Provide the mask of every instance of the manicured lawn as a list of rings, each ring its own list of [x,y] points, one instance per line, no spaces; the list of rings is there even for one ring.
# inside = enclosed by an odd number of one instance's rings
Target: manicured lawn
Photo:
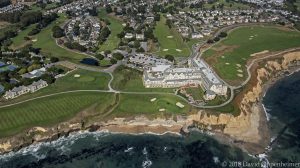
[[[99,18],[106,19],[108,19],[110,23],[109,27],[111,32],[111,33],[108,38],[105,42],[105,43],[99,46],[99,51],[112,50],[113,50],[118,47],[120,40],[117,36],[123,29],[122,22],[113,17],[108,15],[105,10],[106,9],[101,8],[99,12]]]
[[[55,83],[52,84],[47,87],[40,90],[38,92],[26,94],[19,97],[18,98],[3,102],[0,103],[1,105],[11,103],[17,102],[28,99],[45,95],[62,92],[66,91],[77,90],[108,90],[108,81],[110,80],[110,76],[107,74],[98,72],[94,72],[82,70],[76,70],[69,74],[56,80]],[[76,74],[80,75],[80,77],[75,79],[74,75]]]
[[[20,48],[21,47],[25,45],[23,44],[30,43],[30,41],[27,41],[23,38],[27,37],[29,32],[34,28],[35,28],[35,26],[37,25],[33,24],[27,27],[23,30],[19,32],[17,36],[12,39],[13,44],[10,46],[14,49]]]
[[[128,68],[124,66],[120,66],[114,71],[113,76],[114,74],[114,79],[112,83],[112,87],[115,89],[125,91],[147,92],[168,92],[172,93],[173,91],[173,89],[167,88],[168,89],[160,88],[145,88],[143,84],[142,77],[142,72],[129,68]]]
[[[190,93],[194,99],[195,100],[203,100],[204,92],[202,89],[203,88],[198,87],[196,88],[187,88],[186,91],[189,95]]]
[[[252,26],[248,27],[242,27],[234,30],[229,34],[227,38],[218,43],[209,50],[202,54],[210,65],[214,67],[214,68],[220,76],[229,82],[240,81],[246,79],[246,69],[245,65],[247,61],[251,56],[251,54],[261,52],[266,50],[270,51],[278,51],[290,48],[296,47],[300,47],[300,32],[290,30],[282,29],[270,26]],[[238,74],[243,75],[242,77],[239,77]]]
[[[99,106],[108,106],[110,102],[113,97],[113,94],[106,93],[84,92],[79,93],[71,93],[48,97],[24,103],[11,107],[1,108],[0,113],[0,137],[12,135],[17,133],[25,129],[36,126],[47,126],[61,122],[66,120],[72,117],[77,113],[85,109],[94,104],[96,104]]]
[[[42,49],[42,53],[46,55],[47,56],[52,56],[59,57],[60,59],[73,61],[74,62],[78,62],[83,58],[87,57],[87,56],[70,51],[57,46],[55,41],[52,37],[52,29],[55,25],[59,25],[63,24],[66,20],[67,19],[65,15],[60,15],[60,16],[57,20],[53,22],[48,26],[41,31],[40,33],[33,37],[33,39],[36,39],[37,41],[33,43],[33,47],[41,48]]]
[[[162,15],[161,14],[161,19],[157,24],[154,31],[154,35],[158,38],[158,41],[160,46],[160,50],[157,54],[163,57],[168,54],[178,57],[180,57],[189,56],[190,52],[190,50],[188,46],[183,40],[180,34],[174,29],[169,29],[169,28],[166,24],[166,18]]]
[[[183,114],[189,112],[190,106],[181,99],[175,96],[169,95],[145,95],[125,94],[121,94],[120,97],[120,102],[119,104],[113,112],[112,115],[121,117],[122,116],[130,116],[137,115],[141,114],[149,116],[154,116],[158,114],[166,113],[173,114]],[[177,101],[186,106],[183,108],[181,108],[177,106],[176,105]],[[165,109],[165,111],[163,112],[159,112],[159,109]],[[157,99],[153,102],[149,101],[154,98],[156,98]]]

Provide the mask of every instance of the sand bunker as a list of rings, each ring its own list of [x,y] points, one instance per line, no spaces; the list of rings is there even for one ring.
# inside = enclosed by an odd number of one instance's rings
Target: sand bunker
[[[168,51],[170,49],[163,49],[163,51]]]
[[[161,112],[165,111],[165,109],[159,109],[159,112]]]
[[[176,51],[181,52],[183,51],[179,49],[175,49],[177,50]]]
[[[241,65],[240,64],[236,64],[237,67],[241,67]]]
[[[75,74],[74,76],[75,78],[79,78],[81,76],[79,74]]]
[[[37,39],[33,39],[30,41],[34,42],[37,42]]]
[[[222,56],[220,57],[224,59],[225,57],[226,56]]]
[[[238,72],[242,73],[244,72],[240,69],[236,71],[238,71]]]
[[[149,101],[153,102],[156,101],[156,98],[153,98]]]
[[[243,74],[237,74],[238,77],[243,77]]]
[[[173,36],[167,36],[167,38],[173,38]]]
[[[182,103],[178,102],[177,101],[176,106],[177,106],[181,108],[184,108],[185,107]]]
[[[227,62],[224,64],[229,65],[231,64]]]
[[[265,54],[269,52],[269,50],[266,50],[259,52],[249,55],[252,57],[262,54]]]

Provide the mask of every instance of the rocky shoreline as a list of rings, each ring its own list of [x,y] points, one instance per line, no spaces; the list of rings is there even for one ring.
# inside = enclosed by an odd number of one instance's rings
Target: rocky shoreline
[[[10,137],[0,139],[0,155],[12,151],[16,151],[24,147],[41,142],[52,141],[62,137],[67,136],[74,132],[85,131],[95,132],[96,131],[107,131],[121,133],[130,133],[134,134],[147,133],[163,134],[167,132],[170,132],[184,135],[188,133],[190,127],[196,127],[213,133],[215,138],[224,143],[236,146],[252,154],[256,154],[263,153],[270,142],[270,137],[267,119],[261,101],[263,96],[269,87],[275,82],[285,76],[287,71],[299,68],[300,52],[293,52],[270,58],[266,60],[260,61],[253,66],[252,73],[253,75],[246,88],[240,93],[236,97],[234,101],[239,104],[241,112],[237,117],[230,114],[212,114],[203,110],[198,111],[198,113],[185,116],[176,116],[176,119],[172,118],[158,118],[151,120],[144,116],[138,116],[132,119],[122,118],[117,118],[103,122],[94,123],[90,125],[84,125],[79,122],[65,122],[49,128],[35,127],[26,132]]]

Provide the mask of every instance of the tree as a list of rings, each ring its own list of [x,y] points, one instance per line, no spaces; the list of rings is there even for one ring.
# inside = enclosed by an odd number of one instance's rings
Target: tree
[[[101,54],[96,54],[95,57],[100,60],[103,60],[104,58],[105,57]]]
[[[17,72],[21,75],[27,73],[27,69],[26,68],[22,68]]]
[[[225,32],[221,32],[219,35],[220,39],[221,38],[227,37],[227,33]]]
[[[118,53],[113,53],[113,58],[117,60],[122,60],[124,57],[121,53],[117,52]]]
[[[31,24],[36,23],[42,20],[42,12],[40,11],[30,11],[25,13],[20,17],[20,21],[22,25],[23,26],[25,27]]]
[[[32,36],[38,34],[41,30],[37,28],[35,28],[31,30],[28,34],[28,36]]]
[[[145,50],[141,47],[137,49],[136,52],[145,52]]]
[[[36,69],[42,68],[41,67],[41,65],[39,64],[33,64],[27,68],[27,71],[30,72]]]
[[[156,21],[160,21],[160,14],[155,14],[154,20]]]
[[[169,19],[166,20],[166,25],[170,28],[172,28],[172,21]]]
[[[54,26],[52,29],[54,39],[55,38],[60,38],[64,36],[65,34],[64,35],[64,31],[61,27],[57,26]]]
[[[215,42],[211,39],[210,39],[206,42],[209,44],[211,44]]]
[[[51,63],[54,63],[59,61],[59,58],[55,57],[51,57],[50,59]]]
[[[135,41],[133,47],[135,48],[139,48],[140,46],[140,42],[139,41]]]
[[[104,53],[106,56],[112,52],[109,50],[105,50]]]
[[[113,11],[112,7],[110,5],[106,5],[106,7],[105,8],[107,13],[112,13]]]
[[[117,62],[117,60],[113,58],[110,60],[111,65],[112,64],[116,64]]]
[[[170,60],[168,61],[174,62],[175,60],[174,56],[167,54],[165,57],[165,59]]]
[[[213,40],[216,42],[220,40],[220,38],[219,37],[215,37]]]
[[[41,77],[41,79],[45,81],[49,84],[51,84],[55,82],[55,78],[52,76],[48,74],[43,74]]]

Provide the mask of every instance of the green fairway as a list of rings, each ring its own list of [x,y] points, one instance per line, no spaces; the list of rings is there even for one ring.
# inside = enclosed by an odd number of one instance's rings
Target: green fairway
[[[99,51],[112,50],[116,49],[117,48],[120,41],[120,40],[117,36],[123,29],[122,22],[119,20],[118,20],[112,16],[110,16],[106,13],[105,9],[103,9],[101,8],[99,12],[99,18],[105,19],[109,20],[110,24],[109,26],[111,33],[108,38],[103,44],[99,46]]]
[[[46,55],[47,56],[53,56],[61,58],[59,59],[69,60],[74,62],[78,62],[82,59],[86,57],[85,55],[76,53],[62,48],[57,45],[54,38],[52,38],[52,29],[55,25],[59,25],[63,24],[66,20],[67,19],[65,15],[60,15],[60,17],[55,21],[42,30],[40,33],[33,37],[34,38],[32,39],[37,41],[33,43],[33,47],[40,48],[42,49],[42,53]]]
[[[115,89],[125,91],[147,92],[170,92],[170,93],[174,92],[173,89],[167,88],[145,88],[143,84],[142,77],[142,72],[138,71],[134,69],[125,67],[126,66],[120,66],[114,71],[113,76],[114,74],[114,79],[112,83],[112,87]]]
[[[147,95],[125,94],[121,94],[120,97],[120,102],[119,104],[114,111],[113,110],[112,116],[116,116],[123,117],[137,115],[141,114],[149,116],[156,116],[159,114],[165,113],[172,114],[183,114],[189,112],[190,106],[181,99],[175,96],[171,95]],[[178,101],[186,107],[182,108],[181,108],[175,105]],[[156,98],[156,100],[152,102],[150,100],[154,98]],[[165,109],[165,111],[161,112],[159,110],[161,109]]]
[[[56,80],[55,83],[52,84],[47,87],[40,90],[38,92],[26,94],[19,97],[18,98],[3,102],[0,103],[0,105],[13,103],[25,100],[32,98],[50,94],[68,91],[77,90],[108,90],[108,81],[110,80],[110,76],[108,74],[99,72],[94,72],[82,70],[76,70],[69,74]],[[80,77],[74,77],[74,75],[80,75]]]
[[[222,4],[224,5],[224,9],[232,9],[230,10],[239,9],[249,9],[250,7],[249,5],[237,2],[232,1],[228,2],[225,0],[217,0],[216,2],[212,3],[206,3],[204,6],[204,8],[209,9],[211,9],[214,5],[216,9],[218,9],[217,7]]]
[[[24,46],[25,44],[30,43],[30,41],[26,41],[24,38],[28,36],[28,33],[37,25],[33,24],[27,27],[23,30],[19,32],[17,36],[13,38],[12,39],[13,44],[10,46],[14,49],[16,49]]]
[[[270,26],[251,26],[247,27],[241,27],[236,29],[229,33],[228,37],[220,42],[216,44],[210,49],[203,53],[203,56],[210,65],[214,67],[214,68],[220,76],[229,82],[238,83],[243,80],[247,77],[246,68],[245,66],[248,59],[251,58],[251,55],[257,53],[262,52],[267,50],[271,52],[274,51],[278,51],[290,48],[296,47],[300,47],[300,32],[290,30],[282,29]]]
[[[113,98],[113,94],[106,93],[86,92],[82,92],[80,93],[71,93],[48,97],[13,106],[14,107],[1,108],[0,113],[0,137],[12,135],[21,131],[28,128],[36,126],[47,126],[61,122],[66,120],[72,117],[77,113],[85,109],[94,104],[97,104],[97,106],[109,106],[110,102]]]
[[[180,57],[189,56],[190,52],[190,50],[188,46],[183,40],[181,36],[174,28],[170,29],[169,28],[166,24],[166,19],[162,14],[159,23],[158,21],[154,31],[155,38],[157,36],[160,47],[160,51],[156,53],[163,57],[168,54],[172,55],[176,57]]]

